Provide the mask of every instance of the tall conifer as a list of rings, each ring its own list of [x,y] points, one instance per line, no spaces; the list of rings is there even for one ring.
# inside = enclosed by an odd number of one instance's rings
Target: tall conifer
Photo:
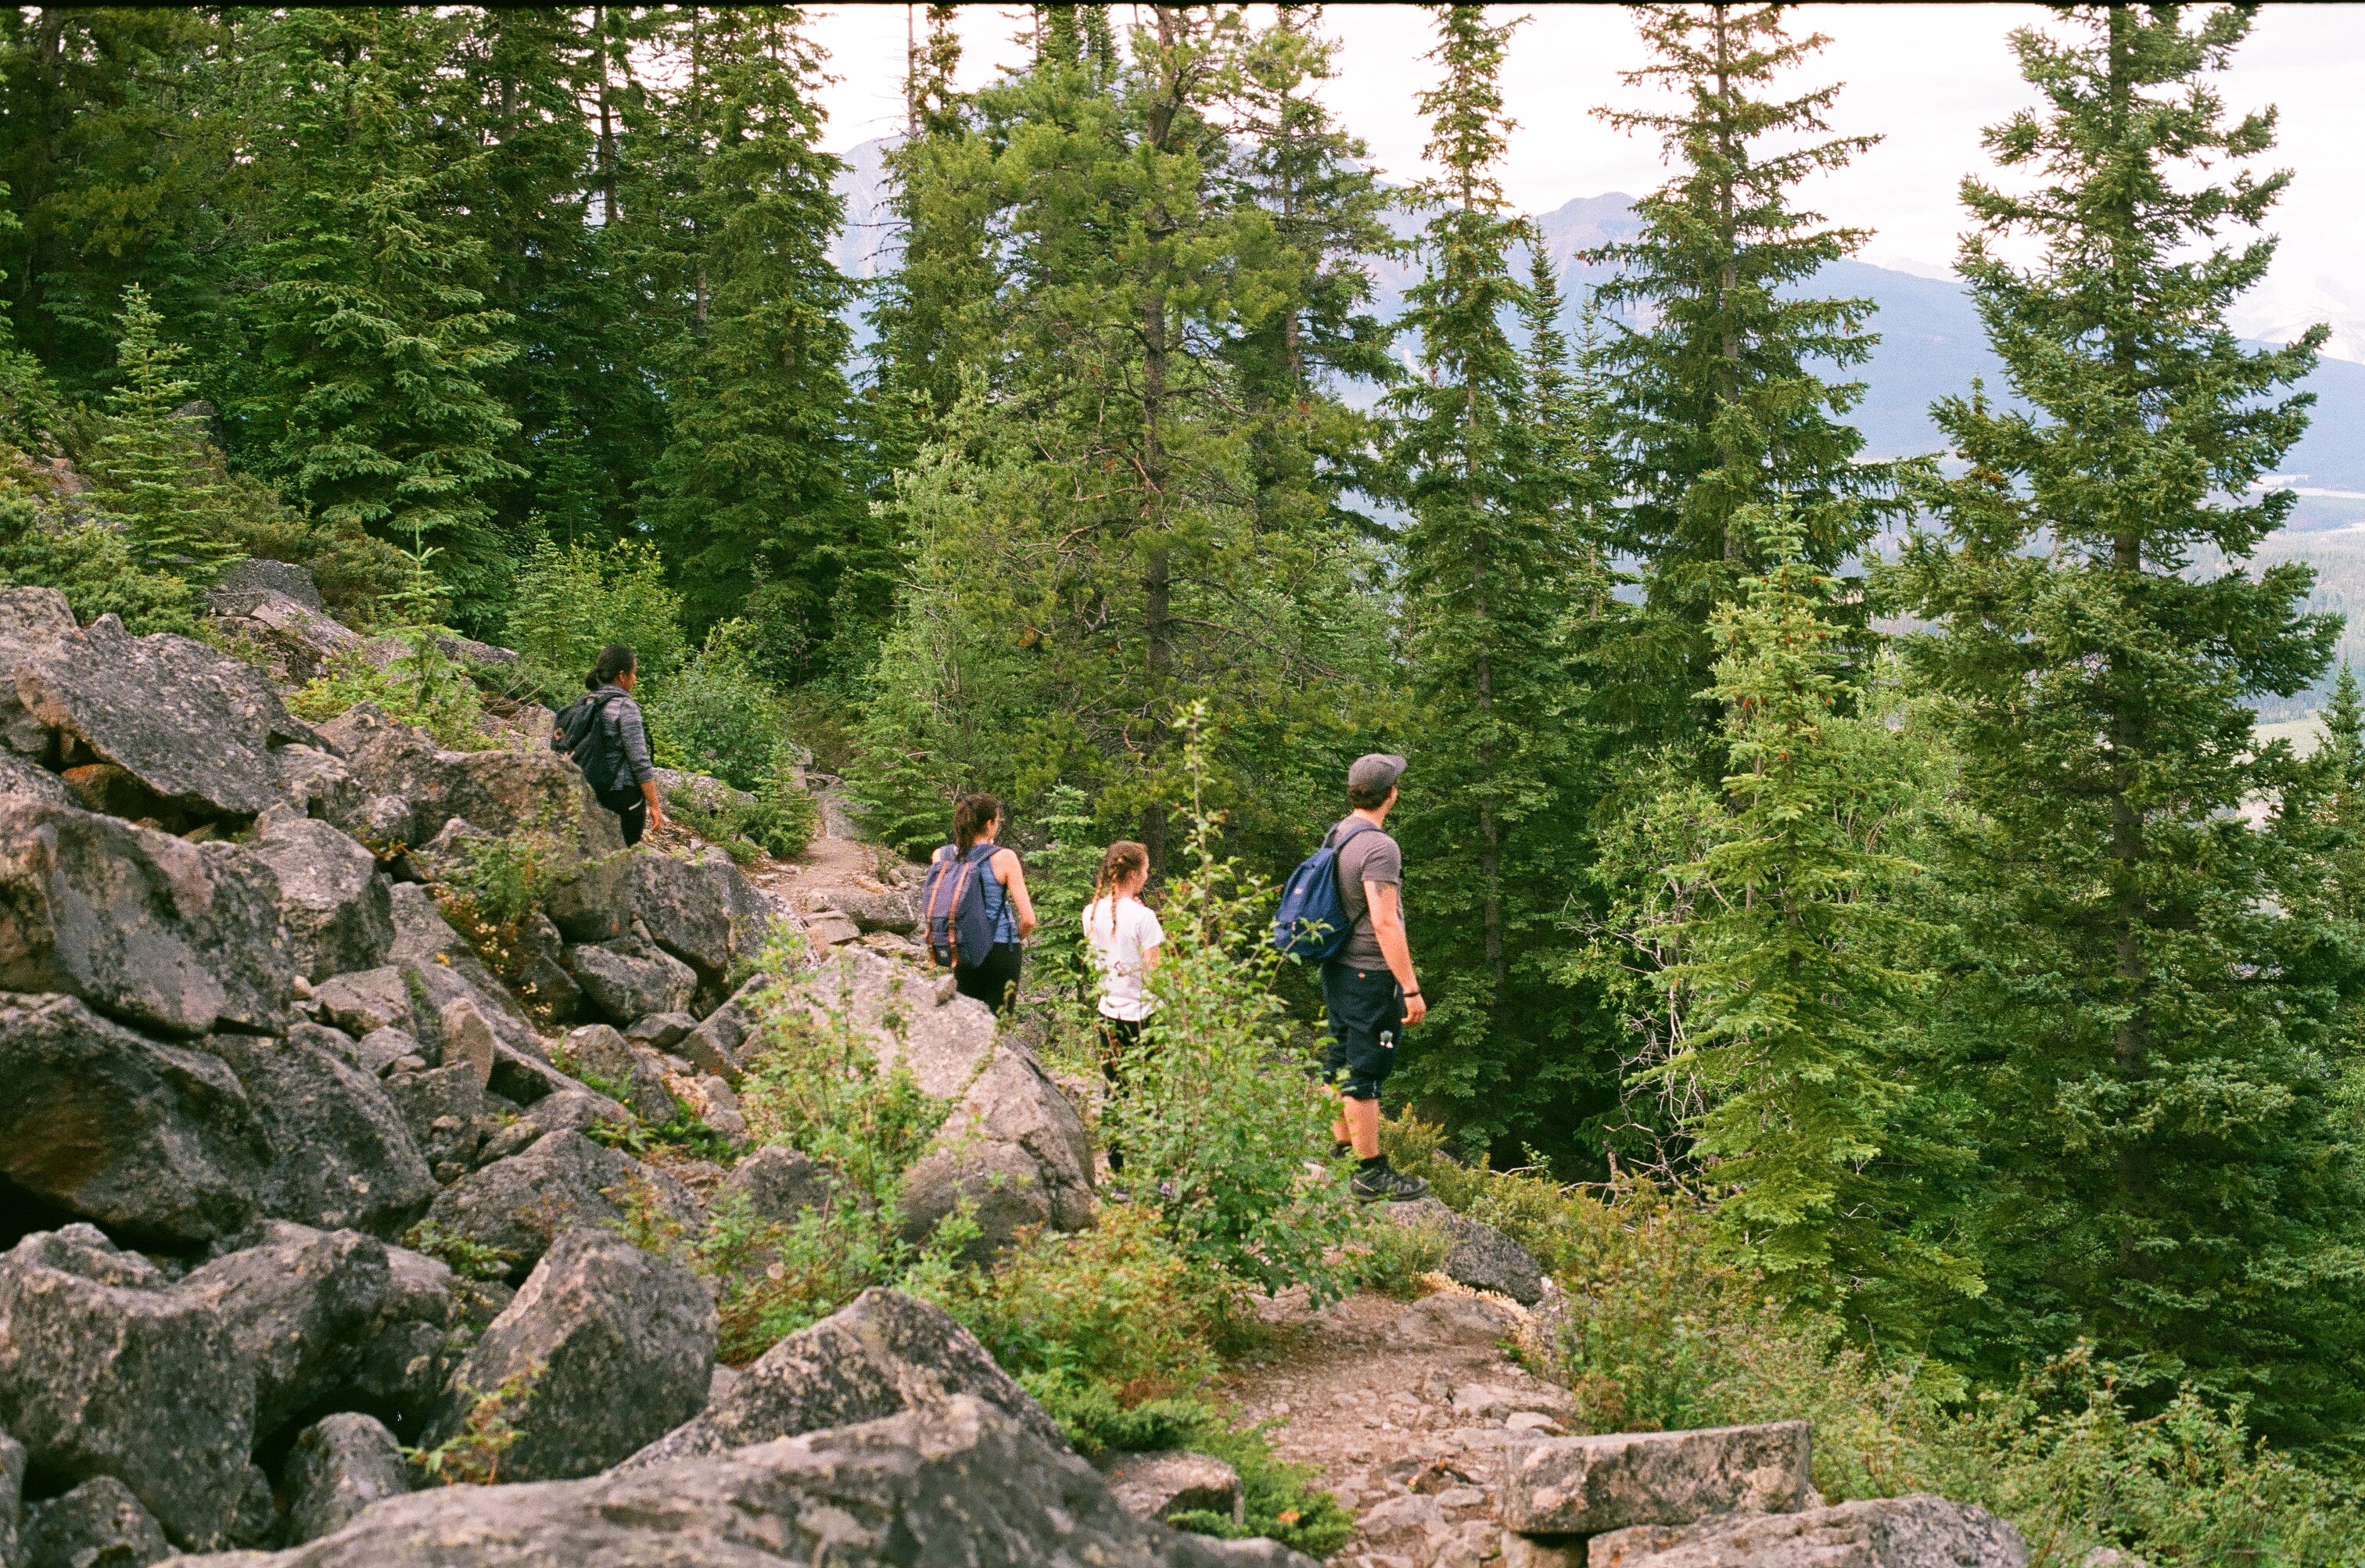
[[[162,338],[163,319],[139,285],[132,285],[124,293],[118,364],[120,385],[108,399],[109,427],[100,441],[95,468],[106,510],[125,524],[137,565],[202,583],[242,553],[224,527],[224,499],[211,466],[196,453],[196,430],[173,416],[192,396],[194,386],[176,373],[185,351]]]
[[[1992,1288],[1977,1356],[2000,1374],[2081,1337],[2248,1399],[2270,1431],[2307,1439],[2354,1417],[2365,1378],[2365,1339],[2354,1313],[2360,1193],[2330,1112],[2338,967],[2327,970],[2307,833],[2275,803],[2306,784],[2286,744],[2254,738],[2254,698],[2304,689],[2328,660],[2333,623],[2301,611],[2313,573],[2302,564],[2242,568],[2295,498],[2256,488],[2304,431],[2309,398],[2288,389],[2313,366],[2324,328],[2282,349],[2245,349],[2225,313],[2268,270],[2273,241],[2220,241],[2223,228],[2260,226],[2289,178],[2240,169],[2272,145],[2272,111],[2229,118],[2212,82],[2252,25],[2250,12],[2107,7],[2012,35],[2022,71],[2043,101],[1988,132],[2013,189],[1967,179],[1962,196],[1978,224],[1959,260],[2021,412],[1975,395],[1938,404],[1936,419],[1968,471],[1927,496],[1945,531],[1915,538],[1901,566],[1907,605],[1944,630],[1911,640],[1913,664],[1952,704],[1967,801],[1981,813],[1949,866],[1966,951],[1949,987],[1952,1070],[1985,1103],[1986,1202],[1978,1224]],[[2230,565],[2194,570],[2204,549]]]

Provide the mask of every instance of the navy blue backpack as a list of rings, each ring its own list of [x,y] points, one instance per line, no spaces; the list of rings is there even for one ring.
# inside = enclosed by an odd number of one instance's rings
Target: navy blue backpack
[[[984,961],[993,947],[995,916],[987,910],[982,882],[992,879],[991,862],[999,846],[988,840],[973,845],[966,854],[957,852],[931,863],[921,894],[923,934],[933,960],[941,967],[973,966]]]
[[[1360,832],[1378,830],[1368,821],[1355,818],[1339,835],[1336,846],[1327,842],[1295,868],[1283,884],[1274,919],[1272,943],[1285,956],[1301,960],[1326,961],[1342,946],[1350,935],[1349,921],[1339,882],[1337,862],[1339,850]]]

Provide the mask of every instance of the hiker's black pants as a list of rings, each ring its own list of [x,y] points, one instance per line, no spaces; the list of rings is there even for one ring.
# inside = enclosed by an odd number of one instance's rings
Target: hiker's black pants
[[[1322,980],[1331,1040],[1326,1060],[1327,1075],[1348,1099],[1379,1100],[1382,1085],[1393,1068],[1405,1014],[1404,993],[1387,968],[1362,969],[1332,961],[1323,966]]]
[[[624,843],[628,848],[638,844],[645,830],[647,816],[647,801],[638,788],[628,790],[610,790],[596,791],[600,803],[617,816]]]
[[[975,965],[959,965],[954,969],[957,989],[962,994],[981,1001],[997,1012],[1004,1012],[1014,1002],[1021,972],[1021,946],[1014,942],[996,943],[983,960]]]

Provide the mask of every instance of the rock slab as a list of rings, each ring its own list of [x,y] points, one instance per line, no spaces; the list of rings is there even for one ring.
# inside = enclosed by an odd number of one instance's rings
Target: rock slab
[[[1501,1450],[1501,1519],[1506,1528],[1525,1534],[1597,1534],[1639,1525],[1687,1525],[1716,1513],[1793,1513],[1802,1506],[1810,1484],[1810,1426],[1802,1421],[1698,1430],[1514,1439]]]
[[[468,1353],[454,1378],[455,1398],[433,1434],[438,1439],[457,1433],[479,1397],[502,1397],[509,1419],[523,1435],[499,1457],[504,1483],[575,1479],[605,1469],[696,1415],[707,1402],[716,1349],[717,1312],[704,1284],[682,1264],[642,1251],[611,1233],[575,1228],[559,1237],[504,1310]]]
[[[263,1212],[272,1217],[326,1229],[351,1227],[391,1238],[408,1226],[437,1193],[432,1175],[401,1115],[376,1079],[351,1065],[319,1025],[297,1025],[283,1040],[263,1036],[221,1034],[207,1036],[203,1047],[230,1066],[256,1111],[273,1154],[273,1164],[258,1189]]]
[[[1383,1205],[1384,1216],[1398,1225],[1431,1228],[1444,1237],[1450,1249],[1441,1268],[1447,1277],[1469,1288],[1498,1294],[1527,1306],[1534,1306],[1543,1296],[1543,1278],[1540,1266],[1523,1246],[1496,1227],[1460,1214],[1431,1195],[1411,1203]]]
[[[1240,1477],[1232,1466],[1210,1456],[1177,1450],[1127,1454],[1107,1470],[1109,1483],[1120,1505],[1139,1518],[1167,1520],[1185,1512],[1205,1512],[1230,1518],[1237,1527],[1245,1521],[1245,1495]]]
[[[126,1485],[110,1476],[86,1482],[60,1496],[33,1506],[25,1534],[25,1568],[144,1568],[173,1556],[172,1547],[161,1527]]]
[[[2029,1554],[2015,1527],[1984,1510],[1925,1494],[1866,1500],[1779,1515],[1728,1515],[1681,1527],[1635,1527],[1594,1536],[1586,1545],[1587,1568],[2025,1568]]]
[[[522,1280],[561,1231],[579,1226],[600,1226],[623,1221],[635,1187],[648,1188],[660,1212],[693,1229],[702,1219],[696,1200],[672,1178],[567,1129],[547,1133],[522,1153],[494,1161],[442,1192],[430,1209],[429,1219],[510,1258],[512,1280]]]
[[[316,1540],[342,1527],[371,1504],[409,1492],[409,1475],[395,1436],[376,1419],[356,1413],[337,1413],[323,1418],[299,1435],[288,1457],[284,1482],[289,1496],[288,1540],[297,1544]]]

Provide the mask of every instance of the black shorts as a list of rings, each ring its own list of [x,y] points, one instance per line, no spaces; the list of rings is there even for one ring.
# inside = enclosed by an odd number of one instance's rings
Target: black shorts
[[[617,816],[625,845],[629,847],[638,844],[646,829],[647,801],[638,786],[624,790],[608,790],[596,792],[601,804]]]
[[[958,992],[980,1001],[999,1013],[1006,1011],[1014,1002],[1021,973],[1023,947],[1016,942],[996,943],[983,961],[972,966],[958,966],[954,969]]]
[[[1394,1064],[1406,1011],[1402,991],[1389,969],[1354,968],[1334,962],[1324,966],[1322,974],[1330,1039],[1326,1058],[1326,1077],[1350,1099],[1376,1100]]]

